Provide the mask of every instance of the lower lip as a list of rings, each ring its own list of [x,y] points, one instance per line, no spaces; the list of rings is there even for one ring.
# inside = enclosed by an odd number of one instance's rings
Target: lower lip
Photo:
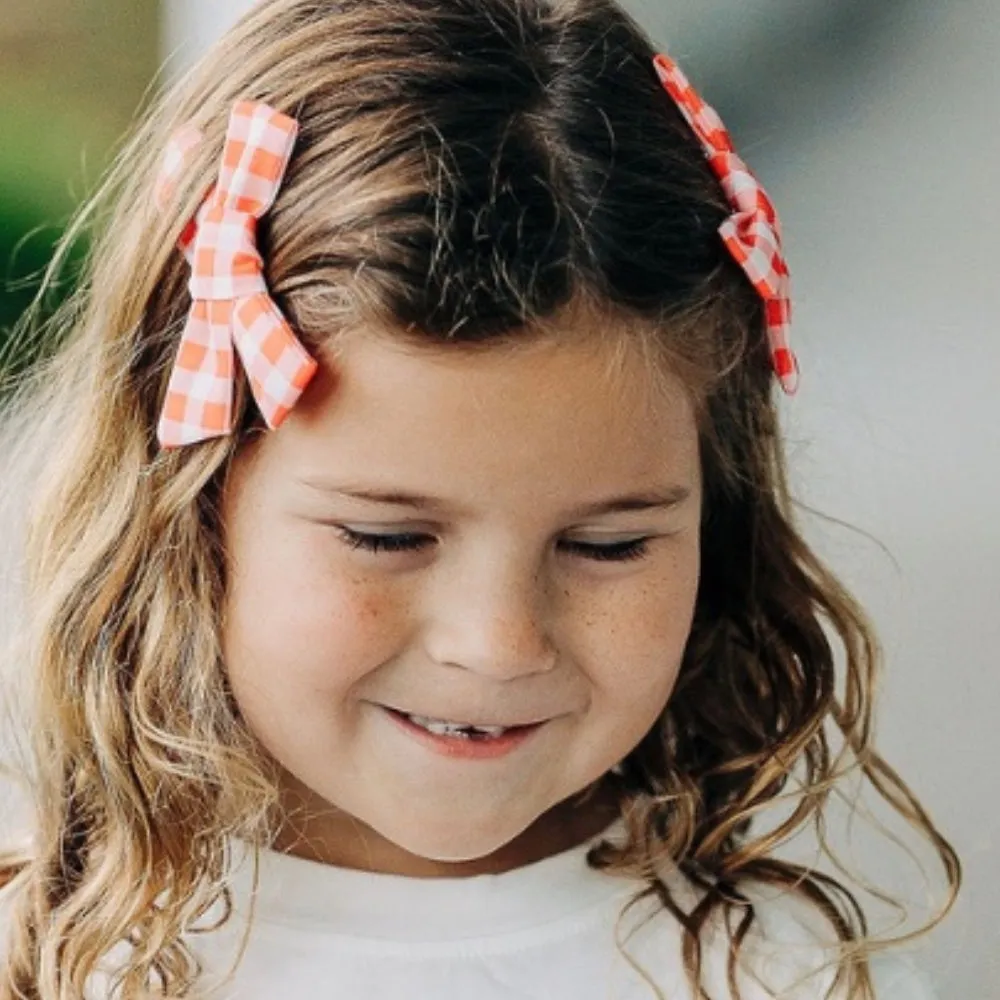
[[[456,759],[473,760],[482,760],[499,758],[513,752],[531,738],[545,723],[540,723],[528,726],[514,727],[495,738],[477,739],[437,735],[411,722],[406,716],[391,709],[385,709],[386,714],[399,728],[418,742],[440,755]]]

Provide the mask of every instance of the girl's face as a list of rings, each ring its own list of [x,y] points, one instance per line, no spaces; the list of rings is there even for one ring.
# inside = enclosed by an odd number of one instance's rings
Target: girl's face
[[[547,339],[480,353],[415,347],[367,334],[345,340],[331,366],[324,365],[285,424],[239,453],[223,503],[231,580],[223,636],[226,665],[242,716],[278,769],[285,820],[276,848],[331,863],[413,875],[468,874],[512,868],[568,848],[601,830],[610,818],[606,782],[582,805],[570,800],[606,775],[655,724],[673,687],[691,624],[698,579],[701,478],[695,415],[679,382],[670,394],[655,393],[637,357],[627,357],[620,380],[608,373],[609,347],[592,338],[570,343]],[[433,735],[401,719],[398,712],[451,721],[509,726],[541,723],[527,733],[493,743]]]

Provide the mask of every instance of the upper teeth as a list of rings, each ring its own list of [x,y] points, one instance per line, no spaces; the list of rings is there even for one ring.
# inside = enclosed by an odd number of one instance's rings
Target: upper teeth
[[[494,736],[502,734],[508,727],[498,726],[476,725],[451,722],[411,714],[407,717],[416,724],[438,735],[446,735],[473,729]]]

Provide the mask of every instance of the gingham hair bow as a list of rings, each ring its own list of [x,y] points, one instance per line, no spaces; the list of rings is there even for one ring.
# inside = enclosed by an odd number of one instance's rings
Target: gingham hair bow
[[[278,428],[300,396],[319,366],[306,351],[271,298],[263,276],[263,264],[256,242],[257,221],[271,208],[279,189],[297,136],[298,123],[264,104],[241,100],[231,113],[217,180],[178,242],[192,266],[189,287],[192,303],[173,368],[157,432],[162,448],[175,448],[232,432],[233,422],[234,345],[248,377],[251,391],[269,428]],[[155,193],[161,211],[170,204],[181,176],[203,136],[191,125],[177,131],[168,144]]]
[[[714,109],[702,100],[678,66],[666,55],[658,54],[653,62],[660,80],[701,142],[711,167],[735,211],[720,227],[719,232],[730,253],[741,266],[765,303],[766,323],[772,363],[784,392],[794,394],[798,385],[798,363],[787,342],[791,313],[789,272],[782,248],[780,224],[774,205],[751,171],[735,151],[731,136]]]

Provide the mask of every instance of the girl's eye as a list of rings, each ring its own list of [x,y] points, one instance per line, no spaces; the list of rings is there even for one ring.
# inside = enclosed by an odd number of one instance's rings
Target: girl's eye
[[[348,546],[353,549],[361,549],[376,553],[382,551],[393,552],[418,550],[433,542],[433,538],[427,535],[413,534],[369,534],[357,532],[342,526],[339,530]]]
[[[625,561],[643,558],[648,552],[649,538],[639,538],[634,540],[604,545],[569,541],[562,543],[567,550],[590,559],[598,561]]]
[[[360,549],[374,553],[383,552],[417,551],[435,543],[433,536],[422,534],[370,534],[358,532],[341,526],[339,530],[347,545],[353,549]],[[649,538],[639,538],[634,540],[604,545],[570,541],[561,542],[565,550],[580,556],[597,561],[624,561],[642,558],[648,553]]]

